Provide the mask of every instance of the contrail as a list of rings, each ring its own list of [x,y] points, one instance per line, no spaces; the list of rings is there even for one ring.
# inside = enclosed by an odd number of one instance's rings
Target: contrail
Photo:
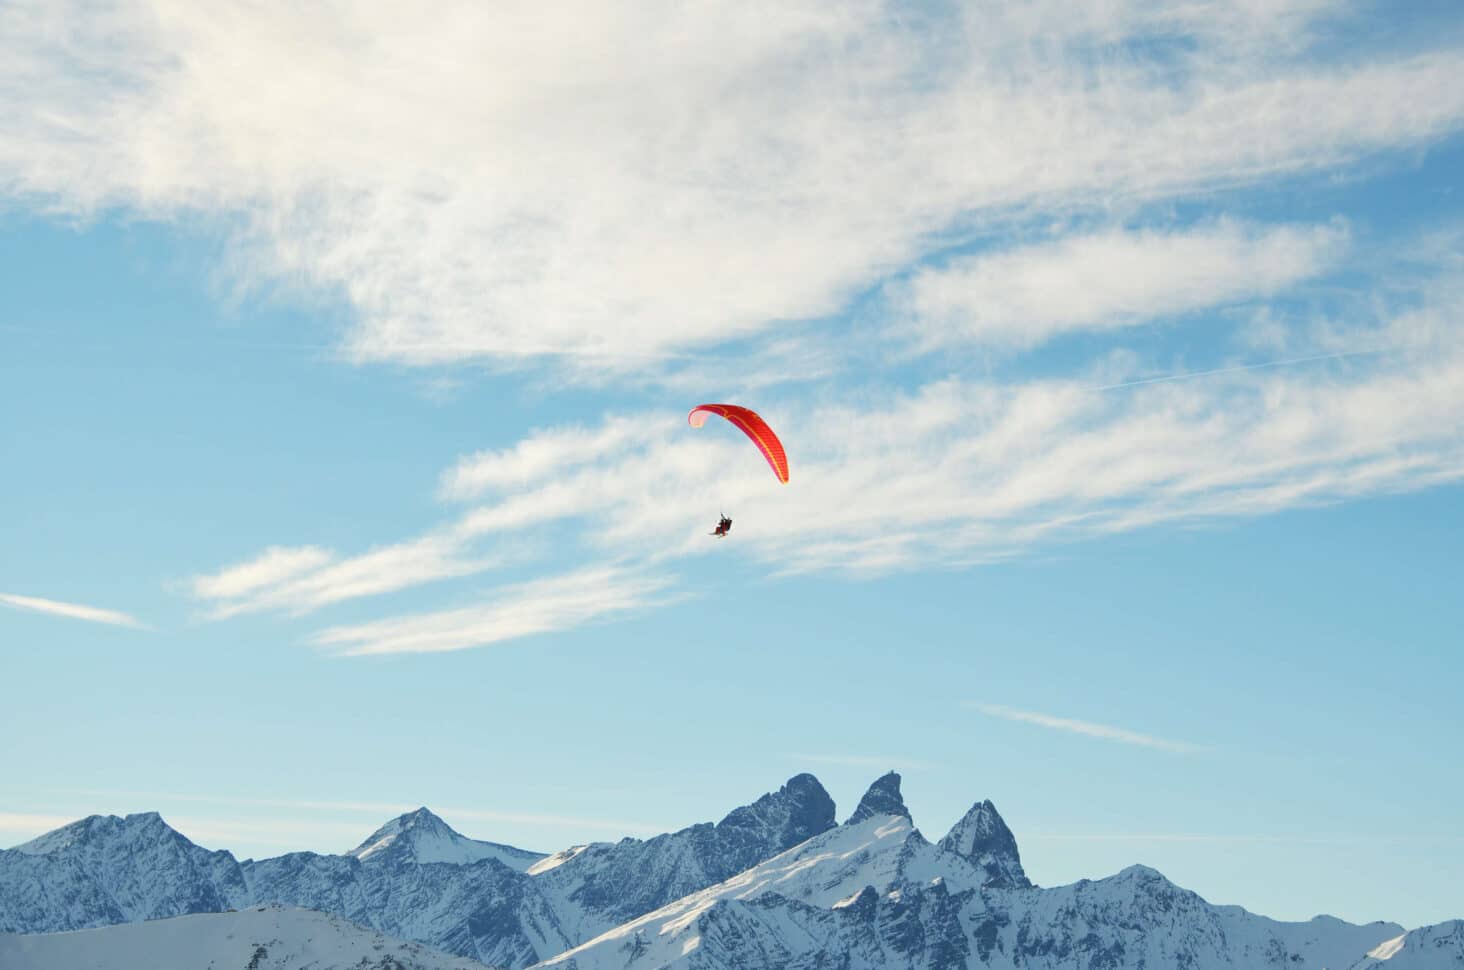
[[[1184,380],[1231,373],[1279,367],[1353,357],[1379,355],[1404,348],[1391,347],[1349,351],[1342,351],[1319,355],[1230,366],[1199,371],[1186,372],[1092,387],[1092,391],[1106,391],[1144,385]]]

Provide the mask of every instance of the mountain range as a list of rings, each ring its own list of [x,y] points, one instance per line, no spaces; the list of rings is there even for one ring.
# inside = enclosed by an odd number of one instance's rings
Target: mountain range
[[[1215,906],[1139,865],[1107,878],[1051,888],[1033,886],[1023,870],[1015,837],[990,801],[979,801],[937,842],[929,842],[914,825],[893,772],[875,780],[844,824],[836,821],[834,802],[815,777],[805,773],[722,818],[654,837],[573,847],[548,855],[463,837],[425,808],[393,819],[343,856],[302,852],[258,861],[196,846],[154,814],[89,817],[0,854],[0,934],[45,934],[49,937],[0,936],[0,955],[78,936],[141,931],[93,928],[211,912],[224,919],[269,917],[332,939],[351,923],[399,941],[413,941],[455,958],[497,968],[749,970],[818,968],[940,970],[975,966],[1097,970],[1261,968],[1268,970],[1464,970],[1464,923],[1452,922],[1413,931],[1383,921],[1360,926],[1323,916],[1304,923],[1278,923],[1233,906]],[[337,923],[317,926],[299,911],[330,914]],[[276,932],[278,954],[293,945]]]

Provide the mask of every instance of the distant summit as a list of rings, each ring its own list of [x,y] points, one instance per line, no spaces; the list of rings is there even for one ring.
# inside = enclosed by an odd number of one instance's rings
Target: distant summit
[[[443,863],[461,864],[494,859],[522,873],[545,857],[544,853],[533,852],[506,845],[467,838],[454,830],[439,817],[423,807],[390,821],[377,830],[356,848],[345,854],[364,863],[379,864],[384,862]]]

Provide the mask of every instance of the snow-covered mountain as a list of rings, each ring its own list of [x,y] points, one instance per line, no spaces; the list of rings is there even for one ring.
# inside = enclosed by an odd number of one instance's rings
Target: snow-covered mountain
[[[814,776],[804,774],[721,819],[649,839],[594,844],[551,856],[464,838],[425,808],[394,819],[346,855],[296,854],[239,863],[227,852],[211,853],[192,844],[154,814],[118,818],[93,816],[0,855],[0,931],[35,933],[96,927],[121,922],[274,902],[327,912],[403,939],[413,940],[496,966],[520,969],[578,944],[627,920],[727,877],[835,825],[833,801]]]
[[[547,856],[463,837],[425,809],[394,819],[346,855],[293,854],[254,862],[198,848],[153,815],[86,819],[0,855],[0,929],[42,932],[271,902],[329,912],[385,934],[513,970],[535,965],[573,970],[759,970],[887,970],[945,970],[976,966],[1036,970],[1324,970],[1464,970],[1464,922],[1413,930],[1380,922],[1358,927],[1326,916],[1303,923],[1279,923],[1232,906],[1215,906],[1139,865],[1107,878],[1051,888],[1035,887],[1023,870],[1016,840],[991,801],[980,801],[934,845],[915,828],[893,772],[875,781],[844,825],[836,825],[833,801],[812,775],[802,775],[721,819],[648,839],[578,846]]]
[[[846,823],[726,881],[629,922],[545,963],[556,970],[815,970],[949,970],[977,966],[1055,970],[1182,968],[1189,970],[1337,970],[1351,966],[1402,930],[1392,923],[1355,926],[1326,917],[1299,924],[1278,923],[1233,907],[1213,906],[1146,867],[1134,866],[1110,878],[1050,889],[1034,888],[1022,873],[1014,839],[989,801],[979,803],[934,846],[915,828],[898,793],[898,777],[885,776]],[[1437,961],[1420,965],[1433,970],[1464,965]]]
[[[156,812],[121,817],[92,815],[8,851],[0,851],[0,932],[48,932],[77,929],[192,913],[215,912],[242,905],[250,898],[241,867],[229,852],[203,850],[167,825]]]
[[[245,911],[186,916],[89,930],[20,936],[0,935],[0,966],[8,970],[264,970],[488,970],[481,963],[437,952],[418,944],[398,941],[319,912],[272,906],[251,908]]]

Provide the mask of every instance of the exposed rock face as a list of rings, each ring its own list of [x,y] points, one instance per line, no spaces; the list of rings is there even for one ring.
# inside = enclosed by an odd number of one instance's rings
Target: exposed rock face
[[[900,789],[901,776],[892,770],[882,776],[871,785],[864,795],[853,813],[845,823],[847,825],[857,824],[877,815],[886,815],[910,818],[910,814],[903,801]]]
[[[940,847],[966,859],[986,873],[985,885],[1002,888],[1023,888],[1031,885],[1022,867],[1015,837],[990,801],[986,800],[975,804],[939,843]]]

